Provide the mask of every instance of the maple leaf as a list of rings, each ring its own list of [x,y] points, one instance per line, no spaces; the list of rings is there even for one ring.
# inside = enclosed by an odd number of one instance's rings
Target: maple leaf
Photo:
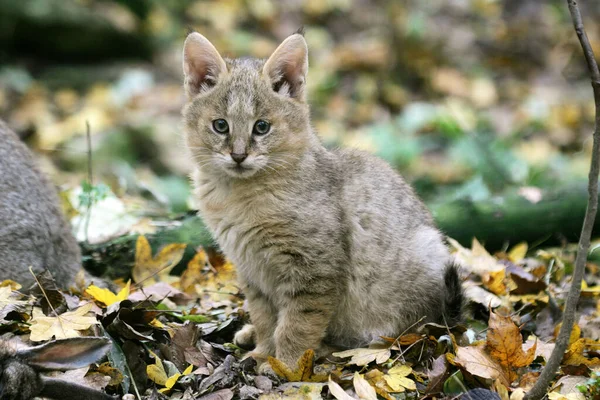
[[[284,378],[290,382],[326,382],[329,378],[325,375],[313,375],[314,355],[314,351],[311,349],[307,349],[297,362],[297,368],[293,371],[283,362],[273,357],[269,356],[267,359],[274,372],[279,376]]]
[[[94,285],[90,285],[85,292],[93,297],[97,301],[109,306],[113,304],[124,300],[128,298],[130,293],[130,285],[131,281],[128,281],[125,287],[120,290],[118,294],[114,294],[113,292],[108,289],[98,287]]]
[[[412,368],[406,365],[398,365],[391,368],[384,377],[387,383],[392,389],[393,392],[404,392],[405,389],[412,390],[416,390],[416,386],[415,382],[406,377],[412,373]]]
[[[509,317],[505,317],[491,312],[488,325],[489,325],[486,342],[486,348],[492,358],[498,362],[503,368],[510,381],[512,381],[518,377],[514,369],[527,366],[535,359],[536,343],[525,351],[523,348],[523,340],[519,329]]]
[[[136,247],[135,264],[132,272],[132,276],[136,283],[146,286],[160,281],[170,281],[169,273],[173,267],[177,265],[184,255],[186,244],[170,244],[166,246],[154,257],[152,257],[152,251],[149,243],[145,236],[141,235],[137,238]]]
[[[595,368],[600,367],[600,358],[593,358],[589,359],[585,357],[584,352],[587,347],[594,347],[598,349],[600,345],[600,342],[595,341],[590,339],[583,338],[579,338],[569,345],[569,347],[565,355],[563,360],[563,364],[568,365],[572,365],[577,366],[582,364],[587,366],[591,368]]]
[[[89,329],[93,325],[99,323],[94,316],[85,316],[92,308],[93,304],[89,303],[71,312],[66,312],[56,317],[48,317],[44,315],[40,308],[33,308],[30,330],[31,331],[30,340],[35,341],[40,341],[49,340],[53,337],[60,339],[76,337],[81,336],[80,331]]]
[[[383,348],[360,348],[348,350],[340,352],[333,353],[332,355],[338,357],[344,358],[348,357],[352,357],[348,364],[353,364],[359,366],[364,366],[368,364],[374,360],[377,364],[382,364],[390,358],[391,354],[389,347],[385,347]]]
[[[357,372],[354,372],[353,383],[355,390],[356,394],[358,395],[361,400],[377,400],[377,395],[375,389],[370,385],[368,381],[364,378]]]
[[[204,249],[200,248],[188,263],[186,268],[181,275],[179,283],[179,287],[185,294],[196,294],[195,285],[200,283],[204,278],[202,272],[208,261],[208,257]]]

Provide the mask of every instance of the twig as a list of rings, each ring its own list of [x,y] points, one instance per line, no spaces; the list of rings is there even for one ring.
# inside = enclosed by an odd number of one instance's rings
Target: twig
[[[586,34],[579,9],[576,0],[567,0],[568,6],[576,33],[582,47],[591,78],[595,104],[595,127],[593,135],[593,142],[592,155],[588,183],[588,202],[580,238],[573,276],[563,315],[562,325],[553,351],[534,387],[525,396],[525,400],[539,400],[545,395],[551,381],[554,377],[563,357],[568,345],[571,331],[574,323],[576,307],[580,297],[581,285],[590,244],[591,235],[597,210],[598,196],[598,181],[600,166],[600,72],[593,51]]]
[[[87,145],[88,177],[88,181],[90,189],[88,193],[88,198],[84,229],[85,233],[85,239],[86,243],[89,243],[88,234],[89,223],[91,218],[92,198],[91,198],[93,187],[93,180],[92,157],[92,151],[90,125],[88,120],[86,120],[86,129]]]

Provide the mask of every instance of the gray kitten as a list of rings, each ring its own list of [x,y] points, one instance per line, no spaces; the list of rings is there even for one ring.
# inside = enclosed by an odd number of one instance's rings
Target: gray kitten
[[[462,291],[457,271],[451,264],[446,246],[428,211],[407,183],[386,163],[368,154],[352,150],[330,151],[323,147],[310,125],[309,108],[306,102],[307,46],[301,33],[288,37],[267,60],[248,59],[223,59],[206,37],[194,32],[185,40],[183,64],[188,101],[183,111],[186,142],[195,163],[192,176],[200,212],[225,254],[237,265],[242,287],[247,299],[252,323],[236,334],[235,341],[240,346],[257,344],[252,356],[260,360],[272,355],[292,366],[307,348],[325,353],[330,347],[361,347],[383,335],[398,335],[420,319],[451,324],[460,318]]]
[[[58,196],[54,187],[38,169],[33,155],[13,131],[9,129],[4,122],[0,121],[0,280],[9,279],[19,282],[26,290],[35,282],[29,270],[30,265],[36,274],[48,269],[61,287],[67,287],[72,284],[76,274],[81,268],[81,256],[79,247],[60,209]]]
[[[101,358],[110,348],[111,342],[105,338],[97,337],[79,337],[49,342],[43,345],[17,350],[10,342],[0,341],[0,399],[7,400],[28,400],[39,397],[51,399],[70,400],[84,399],[89,400],[114,400],[115,398],[97,390],[63,380],[45,377],[40,375],[40,371],[77,369],[85,367]]]

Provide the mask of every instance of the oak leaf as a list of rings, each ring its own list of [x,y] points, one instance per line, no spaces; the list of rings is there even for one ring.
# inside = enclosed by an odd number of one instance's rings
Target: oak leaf
[[[136,283],[144,285],[149,285],[161,281],[170,281],[169,274],[173,267],[177,265],[184,255],[186,244],[170,244],[166,246],[154,257],[152,257],[152,251],[149,243],[145,236],[140,235],[137,240],[136,245],[135,264],[132,272],[132,276]]]
[[[30,329],[31,333],[30,338],[33,341],[41,341],[50,340],[53,336],[57,339],[63,339],[81,336],[80,331],[89,329],[93,325],[99,323],[94,316],[86,316],[93,306],[91,302],[73,311],[66,312],[56,317],[48,317],[38,308],[33,309]]]

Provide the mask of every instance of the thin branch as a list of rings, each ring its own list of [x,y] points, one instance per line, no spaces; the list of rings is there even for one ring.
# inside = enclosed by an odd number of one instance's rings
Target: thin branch
[[[91,133],[90,124],[88,120],[86,120],[87,151],[88,171],[88,182],[91,189],[88,193],[88,200],[86,213],[85,218],[85,227],[84,225],[85,239],[86,243],[89,243],[88,232],[89,224],[91,216],[92,201],[93,179],[92,158],[92,154]]]
[[[580,238],[573,276],[564,311],[562,325],[554,349],[534,387],[527,394],[525,400],[539,400],[546,394],[550,383],[559,367],[569,343],[570,334],[574,324],[576,309],[579,300],[586,261],[590,245],[590,240],[597,210],[598,196],[598,183],[600,164],[600,72],[593,51],[586,34],[579,9],[576,0],[567,0],[568,6],[576,33],[582,47],[591,78],[595,104],[595,127],[593,135],[593,145],[588,184],[588,202]]]

